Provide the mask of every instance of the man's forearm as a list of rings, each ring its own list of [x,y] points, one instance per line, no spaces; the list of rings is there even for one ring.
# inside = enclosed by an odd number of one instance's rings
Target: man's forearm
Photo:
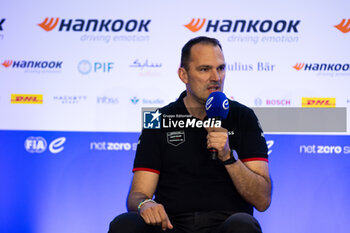
[[[130,192],[128,196],[127,203],[127,208],[129,212],[137,212],[138,210],[138,206],[141,201],[145,199],[149,199],[150,197],[140,192]]]
[[[271,181],[269,177],[265,177],[261,174],[248,168],[245,164],[239,160],[233,164],[227,165],[225,166],[236,188],[241,195],[245,200],[253,205],[257,210],[261,211],[265,211],[269,207],[271,200]]]

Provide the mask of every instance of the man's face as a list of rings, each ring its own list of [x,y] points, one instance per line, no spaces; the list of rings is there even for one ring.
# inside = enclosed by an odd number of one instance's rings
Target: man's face
[[[211,44],[199,44],[194,45],[191,49],[191,55],[189,64],[188,69],[185,73],[186,78],[181,80],[186,83],[186,85],[189,97],[201,104],[205,104],[208,97],[211,92],[219,91],[223,91],[224,82],[225,76],[225,62],[223,54],[220,48]]]

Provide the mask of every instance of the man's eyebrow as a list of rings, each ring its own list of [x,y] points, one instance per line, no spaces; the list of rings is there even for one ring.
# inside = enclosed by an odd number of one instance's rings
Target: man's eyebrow
[[[197,67],[213,67],[211,65],[207,65],[203,64],[204,65],[200,65]]]
[[[214,66],[208,65],[201,65],[197,66],[197,68],[211,68]]]

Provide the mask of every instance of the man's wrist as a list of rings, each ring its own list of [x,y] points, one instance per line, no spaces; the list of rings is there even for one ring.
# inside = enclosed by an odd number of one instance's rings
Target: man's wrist
[[[157,203],[152,199],[143,199],[138,205],[138,213],[140,213],[141,207],[145,204],[149,202]]]
[[[236,151],[231,149],[230,151],[230,155],[229,159],[228,159],[224,161],[222,161],[223,166],[224,165],[227,165],[235,163],[237,160],[238,158],[237,153]],[[235,157],[236,154],[237,159]]]

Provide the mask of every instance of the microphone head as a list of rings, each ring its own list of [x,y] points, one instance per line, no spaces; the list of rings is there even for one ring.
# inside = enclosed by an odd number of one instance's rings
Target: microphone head
[[[223,120],[227,118],[229,110],[229,102],[225,94],[221,92],[211,92],[207,100],[205,105],[206,111],[208,118],[213,118],[218,117]]]

